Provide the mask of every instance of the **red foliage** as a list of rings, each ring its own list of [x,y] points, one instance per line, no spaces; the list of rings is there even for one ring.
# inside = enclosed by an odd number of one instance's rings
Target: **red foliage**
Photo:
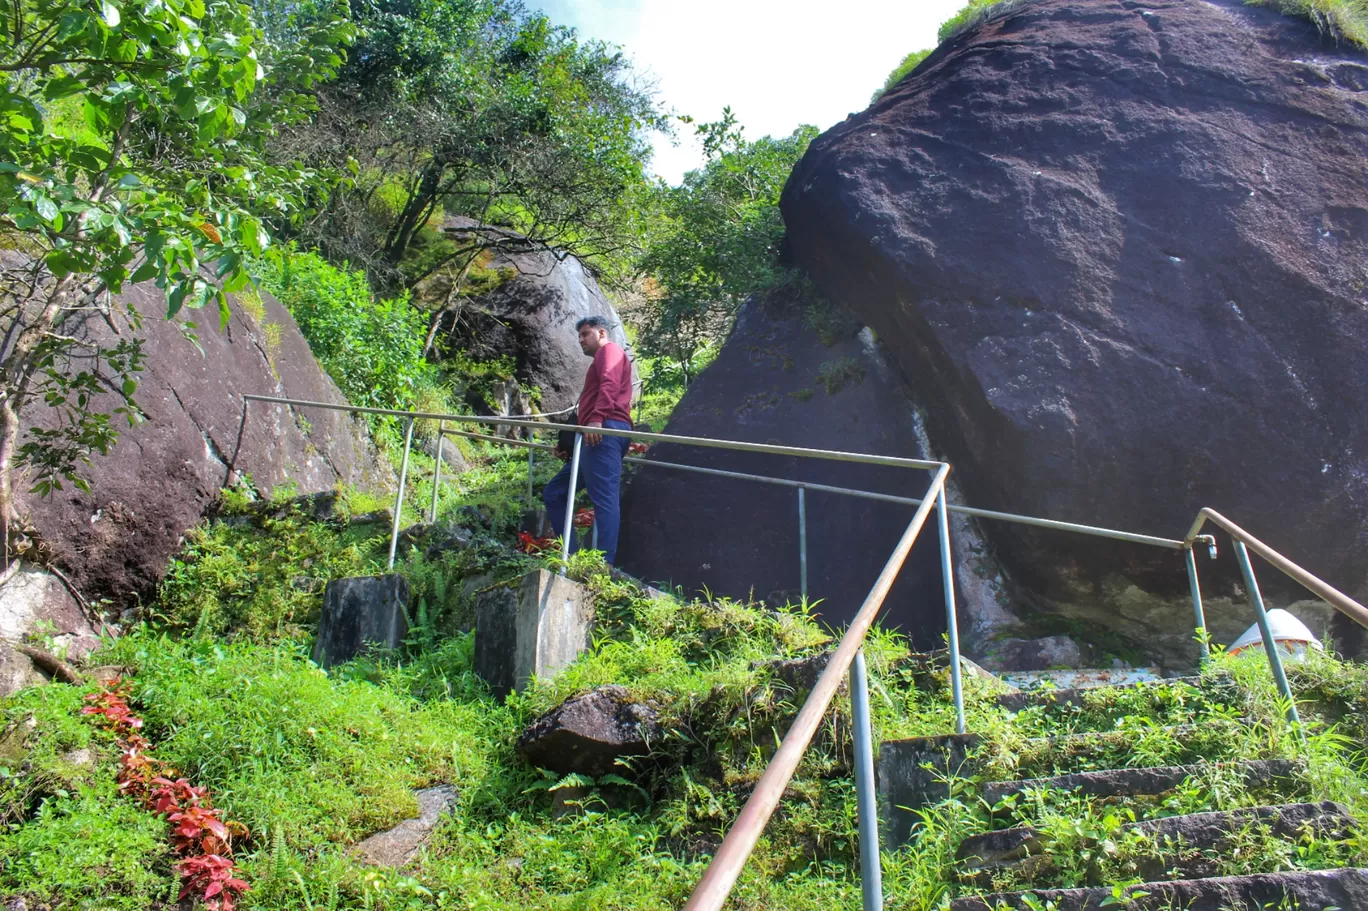
[[[573,521],[574,528],[587,528],[592,527],[594,520],[594,510],[591,508],[582,509],[575,513]]]
[[[629,445],[628,450],[628,455],[638,455],[645,454],[649,449],[649,444],[642,442],[634,442]]]
[[[184,885],[178,901],[184,901],[188,898],[200,898],[211,911],[232,911],[241,894],[248,889],[248,883],[234,876],[236,869],[232,860],[217,854],[203,854],[188,858],[178,864]]]
[[[518,548],[528,554],[537,554],[550,548],[554,545],[554,539],[550,537],[535,537],[526,532],[518,532]]]
[[[142,720],[132,713],[127,701],[131,694],[131,684],[123,683],[116,677],[105,690],[86,696],[86,701],[93,703],[81,709],[82,715],[98,715],[102,717],[102,724],[119,736],[129,735],[142,727]]]
[[[120,751],[119,791],[140,800],[149,810],[166,817],[171,827],[171,842],[176,852],[186,859],[178,863],[183,885],[180,900],[201,899],[211,911],[232,911],[242,892],[248,890],[248,883],[235,877],[236,866],[229,856],[233,837],[247,837],[247,829],[239,823],[223,819],[221,810],[213,808],[206,788],[194,786],[184,778],[171,778],[176,773],[169,765],[148,755],[152,744],[138,732],[144,723],[128,706],[133,686],[116,679],[100,692],[88,695],[81,714],[97,716],[99,724],[116,735]]]

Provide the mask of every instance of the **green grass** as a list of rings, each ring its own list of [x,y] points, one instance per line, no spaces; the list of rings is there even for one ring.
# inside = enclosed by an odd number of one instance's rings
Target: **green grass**
[[[307,659],[324,578],[379,567],[388,544],[385,529],[310,520],[298,512],[241,522],[242,495],[225,502],[226,521],[208,523],[191,536],[145,626],[106,648],[96,661],[128,666],[156,755],[173,763],[252,832],[236,855],[252,885],[246,909],[428,908],[563,911],[675,908],[682,904],[767,763],[803,699],[774,674],[769,663],[829,648],[831,637],[801,605],[780,610],[708,596],[656,598],[607,574],[592,553],[573,556],[567,571],[595,591],[597,623],[593,648],[563,673],[499,704],[474,675],[469,601],[460,583],[483,573],[509,579],[540,563],[506,549],[526,485],[524,454],[477,444],[472,468],[440,492],[444,516],[473,506],[483,514],[473,546],[433,558],[404,553],[400,562],[419,605],[410,642],[396,654],[373,656],[323,673]],[[966,679],[968,727],[986,737],[977,775],[954,781],[950,798],[924,811],[915,845],[883,855],[889,907],[934,908],[949,895],[1031,884],[1011,873],[972,887],[955,884],[954,855],[964,837],[996,827],[1029,823],[1046,832],[1068,881],[1130,882],[1139,864],[1162,848],[1123,833],[1130,820],[1252,805],[1280,796],[1249,791],[1229,773],[1204,773],[1159,799],[1116,804],[1042,791],[993,809],[977,797],[982,781],[1083,769],[1304,755],[1312,798],[1340,800],[1368,819],[1368,791],[1361,758],[1368,670],[1320,656],[1290,669],[1311,732],[1304,750],[1286,726],[1265,663],[1246,655],[1216,661],[1202,684],[1095,693],[1078,706],[1039,707],[1010,717],[991,700],[997,683]],[[51,684],[0,703],[6,732],[34,722],[20,750],[8,733],[0,743],[0,894],[21,893],[54,909],[158,907],[176,887],[161,822],[115,793],[112,743],[79,714],[82,689]],[[852,908],[860,900],[847,701],[842,695],[833,706],[740,882],[731,907],[743,910]],[[573,694],[610,682],[657,702],[666,726],[653,754],[588,787],[577,813],[553,813],[557,776],[526,766],[513,753],[515,738],[529,721]],[[867,643],[875,736],[880,740],[949,732],[955,726],[946,670],[909,659],[905,641],[876,627]],[[413,813],[412,789],[438,782],[456,786],[459,805],[412,868],[398,874],[364,867],[349,853],[352,843]],[[1363,838],[1284,845],[1251,833],[1227,870],[1315,868],[1368,861]],[[418,462],[415,518],[431,494],[430,462]],[[1092,739],[1070,750],[1041,738],[1088,731]],[[343,515],[376,507],[364,498],[346,497]],[[82,749],[95,752],[94,766],[74,762]],[[539,466],[538,486],[558,465],[547,461]],[[1098,839],[1115,842],[1116,851],[1096,852]]]
[[[1368,49],[1368,0],[1245,0],[1248,5],[1269,7],[1289,16],[1306,19],[1312,22],[1324,33],[1339,41],[1350,44],[1362,49]]]

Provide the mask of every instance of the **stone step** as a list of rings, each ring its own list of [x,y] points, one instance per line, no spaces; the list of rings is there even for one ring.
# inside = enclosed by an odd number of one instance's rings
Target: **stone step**
[[[1158,680],[1151,680],[1134,683],[1088,687],[1022,690],[1018,692],[1002,694],[994,699],[999,706],[1015,713],[1031,706],[1042,706],[1050,708],[1082,707],[1088,695],[1103,692],[1131,691],[1142,692],[1147,690],[1158,691],[1167,688],[1186,686],[1198,690],[1210,689],[1214,680],[1198,676],[1192,676]],[[1214,678],[1226,683],[1230,678]]]
[[[1111,837],[1120,842],[1126,834],[1140,833],[1146,836],[1151,848],[1131,858],[1142,878],[1149,879],[1170,876],[1192,879],[1220,874],[1221,853],[1230,846],[1232,838],[1252,828],[1261,840],[1294,840],[1308,830],[1328,839],[1344,838],[1355,822],[1345,806],[1329,801],[1317,803],[1283,804],[1161,818],[1127,825]],[[961,844],[957,852],[958,874],[962,882],[986,883],[998,874],[1011,873],[1024,882],[1043,881],[1058,869],[1048,835],[1031,827],[1019,827],[970,837]]]
[[[1288,908],[1304,911],[1361,911],[1368,908],[1368,869],[1344,868],[1334,870],[1267,873],[1243,876],[1150,883],[1132,887],[1127,892],[1132,895],[1147,894],[1135,898],[1128,904],[1115,902],[1112,888],[1082,888],[1009,893],[954,899],[949,911],[1027,911],[1032,908],[1048,907],[1055,911],[1102,911],[1123,908],[1127,911],[1167,911],[1173,907],[1189,911],[1259,911]]]
[[[1025,740],[1018,752],[1018,772],[1027,778],[1052,777],[1070,772],[1091,771],[1098,768],[1097,763],[1110,762],[1105,768],[1125,767],[1137,741],[1137,732],[1132,730],[1075,733]],[[1233,721],[1220,723],[1170,725],[1165,728],[1190,753],[1190,757],[1177,757],[1180,763],[1222,759],[1222,747],[1239,742],[1245,721]]]
[[[1104,798],[1158,796],[1173,790],[1190,777],[1206,770],[1229,770],[1239,773],[1246,788],[1252,789],[1277,785],[1284,796],[1299,796],[1304,785],[1304,764],[1294,760],[1274,759],[1157,767],[1126,768],[1074,773],[1052,777],[990,782],[981,787],[980,796],[991,806],[995,806],[1005,798],[1029,789],[1076,792],[1091,797]]]

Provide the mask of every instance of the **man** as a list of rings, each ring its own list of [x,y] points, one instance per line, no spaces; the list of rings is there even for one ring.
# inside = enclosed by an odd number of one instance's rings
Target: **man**
[[[576,323],[579,344],[584,354],[593,358],[579,401],[577,421],[582,427],[632,430],[630,415],[632,391],[631,366],[622,348],[609,339],[609,322],[601,316],[589,316]],[[584,434],[578,477],[577,489],[587,487],[593,505],[598,546],[608,564],[614,564],[619,534],[619,501],[622,466],[630,441],[627,437],[609,436],[590,432]],[[543,497],[555,534],[563,537],[568,531],[564,527],[571,466],[569,462],[547,485]],[[568,459],[572,453],[565,451],[561,454]]]

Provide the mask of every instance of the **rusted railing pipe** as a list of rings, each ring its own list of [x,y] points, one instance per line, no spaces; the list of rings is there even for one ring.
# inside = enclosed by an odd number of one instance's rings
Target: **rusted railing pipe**
[[[935,503],[949,471],[949,464],[939,463],[928,492],[813,689],[686,905],[683,911],[717,911],[722,907],[787,787],[836,692],[851,665]]]
[[[1368,608],[1341,592],[1281,554],[1232,521],[1210,508],[1202,508],[1195,520],[1187,537],[1188,542],[1194,541],[1204,524],[1209,521],[1217,525],[1273,566],[1332,606],[1364,627],[1368,627]]]

